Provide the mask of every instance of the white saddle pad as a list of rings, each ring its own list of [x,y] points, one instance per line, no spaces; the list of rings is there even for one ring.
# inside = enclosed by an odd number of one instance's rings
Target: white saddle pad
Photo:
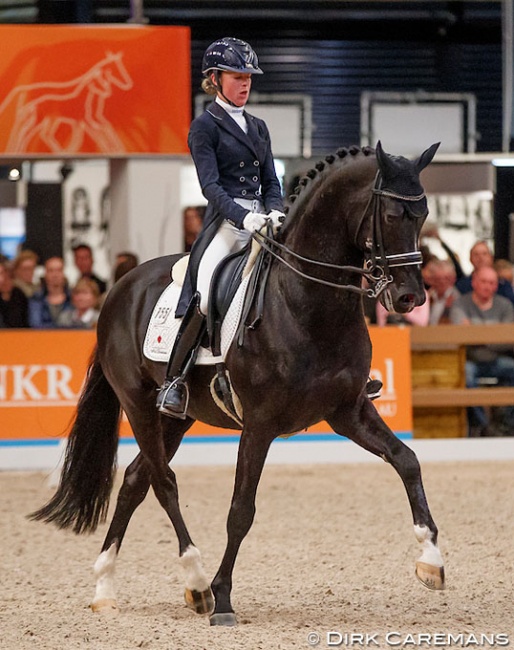
[[[175,282],[171,282],[161,295],[154,308],[144,341],[143,352],[148,359],[161,362],[167,362],[171,354],[172,348],[182,320],[174,317],[175,310],[179,299],[182,287]],[[251,273],[243,279],[236,293],[222,324],[221,333],[221,356],[214,357],[210,350],[200,347],[196,362],[197,365],[212,365],[225,360],[225,356],[235,336],[242,312],[244,299]]]

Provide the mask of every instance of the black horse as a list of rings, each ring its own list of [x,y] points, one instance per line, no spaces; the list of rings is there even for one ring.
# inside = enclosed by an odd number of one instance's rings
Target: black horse
[[[150,361],[143,356],[142,345],[154,305],[169,280],[169,268],[180,256],[159,258],[141,265],[118,282],[108,295],[98,323],[98,339],[67,446],[60,484],[52,500],[31,516],[81,533],[95,530],[99,522],[105,520],[115,471],[120,412],[125,411],[141,451],[126,470],[114,515],[95,567],[96,591],[92,604],[93,610],[116,609],[114,566],[130,517],[152,487],[178,535],[180,560],[185,572],[186,602],[198,613],[211,613],[210,624],[233,625],[237,622],[231,603],[232,574],[238,550],[254,519],[256,492],[269,447],[275,437],[296,432],[325,419],[336,433],[344,436],[393,465],[405,485],[413,516],[415,534],[423,549],[415,574],[428,588],[444,588],[443,561],[437,545],[437,529],[428,508],[416,455],[394,435],[380,417],[365,390],[371,359],[371,346],[362,308],[362,292],[377,296],[388,309],[405,314],[426,300],[420,271],[419,232],[429,210],[418,173],[432,160],[438,145],[433,145],[414,161],[386,154],[378,143],[377,148],[344,148],[317,164],[301,182],[287,209],[287,218],[276,242],[262,235],[258,238],[272,257],[260,326],[246,332],[241,346],[234,342],[225,357],[231,383],[240,401],[244,421],[239,448],[234,490],[227,523],[228,542],[219,570],[210,586],[180,511],[175,473],[168,467],[185,433],[196,420],[229,429],[241,428],[212,400],[210,385],[216,370],[211,366],[195,366],[191,374],[188,416],[184,421],[162,416],[155,407],[156,389],[164,380],[165,364]]]

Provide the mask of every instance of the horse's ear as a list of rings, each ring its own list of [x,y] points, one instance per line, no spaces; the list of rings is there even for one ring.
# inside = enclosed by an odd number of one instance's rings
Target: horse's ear
[[[434,144],[422,153],[418,159],[414,163],[418,173],[422,171],[432,160],[435,154],[441,143],[439,142]]]
[[[385,178],[386,178],[388,170],[394,171],[394,163],[382,147],[380,139],[376,146],[375,152],[379,168]]]

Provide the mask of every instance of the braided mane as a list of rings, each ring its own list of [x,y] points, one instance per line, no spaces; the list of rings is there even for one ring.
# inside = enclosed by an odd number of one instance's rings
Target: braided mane
[[[338,149],[335,154],[330,154],[326,156],[324,160],[318,161],[313,168],[306,172],[305,176],[301,178],[298,184],[286,201],[284,212],[288,217],[288,223],[312,191],[328,175],[341,166],[354,163],[356,159],[361,159],[361,155],[367,156],[374,155],[375,149],[369,146],[360,147],[353,145],[348,148],[344,147]]]

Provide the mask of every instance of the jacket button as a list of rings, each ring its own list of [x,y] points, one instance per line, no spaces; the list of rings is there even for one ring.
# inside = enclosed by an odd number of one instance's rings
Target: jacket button
[[[259,166],[259,162],[260,161],[256,160],[253,162],[254,166]]]
[[[241,183],[245,182],[246,178],[245,180],[245,177],[241,176],[239,180],[240,180]]]

